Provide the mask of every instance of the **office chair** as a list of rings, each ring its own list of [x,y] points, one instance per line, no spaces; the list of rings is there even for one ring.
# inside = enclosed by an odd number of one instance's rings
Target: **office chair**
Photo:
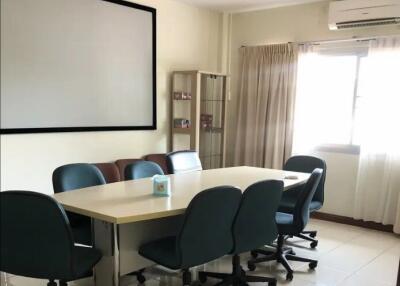
[[[286,279],[290,281],[293,279],[293,271],[288,262],[288,260],[304,262],[308,262],[310,270],[317,267],[317,261],[310,259],[297,256],[293,254],[291,249],[284,249],[285,235],[297,235],[303,231],[309,219],[309,209],[312,198],[314,195],[323,174],[323,169],[315,169],[308,180],[297,200],[293,214],[277,212],[276,215],[276,221],[278,229],[278,238],[276,251],[271,254],[271,252],[265,250],[259,249],[252,251],[253,257],[263,253],[266,257],[254,258],[248,261],[248,266],[249,270],[254,271],[257,263],[274,260],[282,264],[287,271]]]
[[[149,154],[144,157],[144,160],[149,161],[151,161],[157,163],[162,169],[164,173],[164,174],[168,174],[168,171],[166,159],[166,154],[164,153],[159,153],[157,154]]]
[[[58,193],[72,190],[82,188],[99,185],[106,184],[105,179],[100,170],[95,165],[83,163],[78,163],[76,164],[69,164],[58,167],[53,173],[53,184],[54,192]],[[87,245],[92,245],[93,243],[92,239],[91,218],[70,212],[67,212],[67,215],[70,220],[72,230],[74,237],[76,243]],[[140,283],[142,283],[146,280],[143,274],[144,269],[139,270],[128,274],[131,275],[135,275]]]
[[[61,166],[55,169],[53,173],[52,178],[54,193],[57,193],[75,190],[76,189],[99,185],[106,184],[106,182],[102,174],[98,168],[92,164],[80,163],[75,164],[70,164]],[[67,211],[67,215],[70,221],[71,226],[75,242],[86,245],[92,245],[91,228],[91,220],[89,217],[73,213]]]
[[[116,160],[115,163],[118,169],[122,180],[124,179],[125,169],[127,165],[132,164],[139,161],[144,161],[141,159],[118,159],[120,160]]]
[[[268,282],[268,285],[276,285],[277,282],[275,278],[255,276],[248,276],[243,270],[240,264],[240,253],[246,252],[273,242],[276,238],[278,234],[275,219],[276,212],[280,201],[283,189],[283,182],[275,180],[268,180],[255,183],[247,188],[243,194],[241,202],[232,227],[234,246],[231,252],[233,269],[231,274],[199,271],[199,279],[202,283],[206,282],[207,277],[223,279],[221,285],[245,285],[249,282]]]
[[[159,165],[153,162],[147,161],[139,161],[132,164],[127,165],[125,168],[125,180],[131,180],[143,178],[151,177],[158,174],[159,175],[164,175],[163,171]]]
[[[64,286],[70,281],[86,277],[96,263],[100,260],[102,255],[97,249],[74,245],[73,238],[68,219],[62,207],[52,198],[46,195],[35,192],[23,191],[0,191],[1,217],[0,231],[1,235],[0,245],[1,251],[0,270],[11,274],[49,280],[47,286],[57,286],[55,280],[59,280],[59,285]]]
[[[164,173],[160,166],[157,164],[153,162],[147,161],[138,161],[133,163],[126,166],[124,171],[125,175],[125,177],[124,175],[125,180],[131,180],[143,178],[151,177],[157,174],[159,175],[163,175]],[[139,282],[142,283],[146,280],[144,276],[143,277],[143,273],[145,270],[144,268],[137,271],[129,273],[128,275],[136,275]]]
[[[107,184],[121,181],[121,176],[119,172],[119,170],[116,164],[114,163],[96,163],[92,165],[94,165],[99,169],[103,176]]]
[[[202,165],[198,155],[196,151],[187,150],[185,151],[177,151],[166,154],[167,162],[168,173],[172,174],[185,173],[193,171],[198,171],[202,170]]]
[[[203,191],[197,194],[192,200],[186,210],[181,228],[176,236],[162,238],[145,244],[140,247],[139,252],[142,256],[170,269],[183,269],[183,274],[182,279],[185,286],[191,284],[191,274],[189,271],[190,267],[198,266],[223,256],[229,253],[233,246],[233,241],[231,229],[234,218],[241,199],[241,191],[235,187],[227,186],[220,186]]]
[[[286,162],[283,168],[284,170],[289,171],[311,173],[314,169],[319,168],[323,170],[323,173],[319,184],[310,204],[310,213],[319,210],[323,206],[324,200],[324,187],[327,167],[325,161],[321,159],[311,156],[293,156]],[[293,213],[297,199],[303,188],[303,186],[299,186],[292,189],[288,190],[283,193],[281,202],[278,211],[288,213]],[[310,247],[315,248],[318,244],[318,240],[315,239],[318,231],[303,231],[295,236],[306,240],[311,241]]]

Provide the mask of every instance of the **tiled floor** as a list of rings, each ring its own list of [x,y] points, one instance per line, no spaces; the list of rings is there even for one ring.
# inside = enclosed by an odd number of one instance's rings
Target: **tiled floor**
[[[303,286],[329,286],[333,285],[354,286],[395,286],[400,255],[400,237],[392,234],[318,220],[312,220],[308,228],[318,230],[319,245],[316,250],[310,250],[306,242],[295,239],[291,240],[299,246],[295,248],[297,254],[319,259],[319,264],[315,271],[310,271],[307,264],[294,262],[291,263],[295,270],[293,282],[285,282],[285,272],[282,267],[273,262],[259,265],[253,274],[260,275],[275,276],[278,280],[278,285]],[[181,281],[175,273],[167,273],[157,268],[153,268],[145,275],[148,279],[145,285],[158,286],[181,285]],[[46,281],[13,276],[7,278],[7,283],[4,282],[4,275],[0,286],[33,286],[46,285]],[[212,271],[230,272],[231,264],[229,257],[225,257],[202,267]],[[68,284],[72,286],[93,286],[92,279],[85,279]],[[121,285],[137,285],[134,277],[124,277]],[[218,281],[209,279],[205,285],[213,285]],[[243,259],[245,263],[247,255],[243,255]],[[253,285],[262,285],[257,282]]]

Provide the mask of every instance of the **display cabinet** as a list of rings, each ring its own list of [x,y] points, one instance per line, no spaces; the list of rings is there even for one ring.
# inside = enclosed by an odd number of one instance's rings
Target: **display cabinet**
[[[227,95],[226,82],[227,76],[223,74],[200,71],[177,71],[173,73],[172,83],[171,136],[171,147],[172,151],[189,149],[198,151],[202,164],[204,169],[219,168],[225,166],[225,134],[226,103]]]

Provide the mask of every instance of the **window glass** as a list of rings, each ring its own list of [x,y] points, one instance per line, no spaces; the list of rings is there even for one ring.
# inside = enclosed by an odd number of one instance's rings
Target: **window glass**
[[[352,139],[353,121],[354,97],[357,73],[358,54],[345,54],[331,55],[324,51],[324,54],[313,53],[304,55],[299,58],[297,89],[294,134],[294,147],[299,150],[309,149],[319,145],[328,144],[351,144]]]

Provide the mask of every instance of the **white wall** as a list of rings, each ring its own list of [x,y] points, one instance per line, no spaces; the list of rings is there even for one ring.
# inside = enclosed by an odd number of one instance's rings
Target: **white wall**
[[[231,40],[231,100],[229,104],[228,120],[227,159],[228,164],[232,164],[234,146],[238,92],[238,80],[239,48],[243,45],[258,45],[291,42],[312,41],[358,37],[400,33],[400,27],[392,26],[367,28],[342,31],[328,31],[328,2],[318,2],[310,4],[270,9],[266,10],[233,14],[231,26],[232,31]],[[339,215],[352,216],[358,161],[358,155],[320,152],[315,154],[325,159],[328,166],[328,175],[326,185],[326,198],[324,207],[322,211]]]
[[[158,127],[156,131],[129,131],[66,133],[31,134],[13,135],[1,135],[1,190],[20,189],[27,189],[52,194],[51,175],[53,170],[60,165],[75,162],[100,162],[113,161],[120,158],[137,158],[149,153],[167,152],[169,139],[170,72],[177,69],[196,69],[216,71],[221,66],[220,57],[222,22],[222,14],[184,4],[170,0],[140,0],[135,2],[157,8],[157,79],[157,105]]]

